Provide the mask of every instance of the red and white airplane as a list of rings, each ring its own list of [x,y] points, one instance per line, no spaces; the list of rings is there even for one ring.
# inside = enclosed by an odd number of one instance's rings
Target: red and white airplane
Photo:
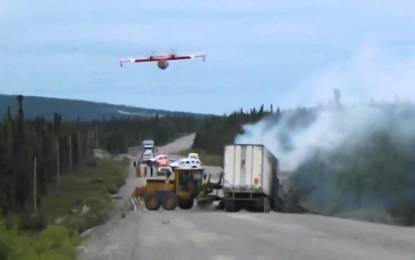
[[[169,61],[174,60],[185,60],[197,58],[202,58],[205,62],[207,54],[198,54],[182,55],[172,54],[168,54],[166,55],[154,55],[146,57],[142,57],[123,59],[118,62],[120,62],[120,66],[123,67],[123,64],[128,62],[135,63],[153,62],[157,62],[158,69],[159,68],[163,70],[167,68],[169,64]]]

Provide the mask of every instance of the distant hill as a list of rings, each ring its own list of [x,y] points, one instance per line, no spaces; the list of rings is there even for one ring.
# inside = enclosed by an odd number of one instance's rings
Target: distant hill
[[[176,115],[185,115],[198,117],[202,117],[205,115],[201,114],[151,109],[129,106],[111,104],[77,100],[42,97],[30,96],[24,96],[24,112],[26,118],[44,117],[49,119],[53,117],[53,113],[56,112],[62,115],[64,120],[75,120],[79,117],[82,121],[116,118],[143,117],[152,117],[157,115],[161,116]],[[7,110],[8,106],[10,106],[13,113],[16,111],[16,95],[4,95],[0,94],[0,115],[3,117]]]

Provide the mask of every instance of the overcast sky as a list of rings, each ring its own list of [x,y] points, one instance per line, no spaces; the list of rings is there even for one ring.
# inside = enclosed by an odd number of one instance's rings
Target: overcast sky
[[[361,0],[305,0],[293,1],[203,0],[150,1],[134,0],[75,0],[67,1],[45,0],[0,0],[0,93],[45,96],[89,100],[146,107],[220,114],[238,109],[265,104],[292,106],[323,103],[331,98],[331,90],[335,87],[342,91],[344,99],[359,100],[398,98],[411,99],[415,94],[415,1],[392,0],[365,1]],[[118,66],[118,59],[128,57],[170,52],[207,52],[208,61],[173,62],[165,72],[150,64],[129,64],[122,69]]]

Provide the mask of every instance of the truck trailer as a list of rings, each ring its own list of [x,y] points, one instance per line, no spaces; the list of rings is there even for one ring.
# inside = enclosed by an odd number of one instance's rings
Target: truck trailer
[[[224,198],[222,199],[223,205],[225,211],[237,211],[242,208],[252,209],[258,211],[269,212],[272,208],[276,210],[281,210],[282,205],[282,201],[279,196],[280,183],[278,177],[278,160],[264,145],[248,144],[233,144],[231,145],[226,145],[224,149],[224,177],[223,188]]]

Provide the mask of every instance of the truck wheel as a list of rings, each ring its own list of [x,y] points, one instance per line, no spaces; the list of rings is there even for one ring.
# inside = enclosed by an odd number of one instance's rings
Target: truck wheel
[[[188,199],[186,200],[178,200],[179,207],[182,209],[191,209],[193,206],[193,199]]]
[[[177,206],[177,197],[175,193],[171,192],[166,192],[164,193],[163,193],[161,201],[162,203],[163,208],[166,210],[174,210]]]
[[[159,194],[158,194],[154,192],[148,192],[144,194],[144,198],[145,206],[148,210],[158,210],[160,207],[160,198]]]
[[[271,208],[271,202],[269,198],[268,197],[264,197],[262,200],[263,212],[270,212]]]
[[[240,210],[240,207],[234,202],[236,201],[230,200],[225,200],[224,203],[224,210],[227,212],[236,212]]]

